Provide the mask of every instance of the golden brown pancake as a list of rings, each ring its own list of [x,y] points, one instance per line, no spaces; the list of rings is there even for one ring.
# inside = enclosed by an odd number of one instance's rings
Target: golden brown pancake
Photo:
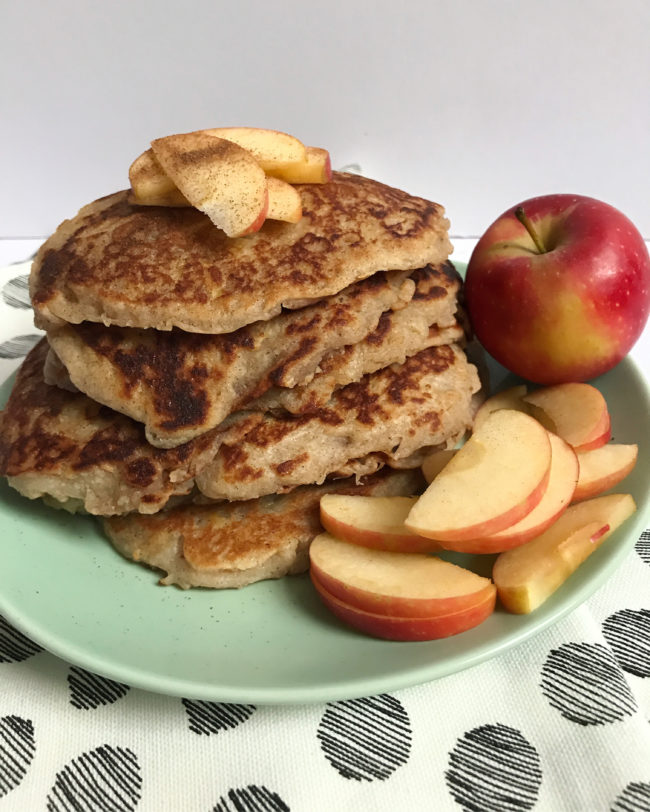
[[[251,409],[276,412],[284,410],[294,414],[310,413],[324,407],[334,391],[384,367],[403,363],[409,357],[429,347],[455,343],[461,345],[465,343],[464,313],[457,309],[454,315],[460,320],[448,320],[440,311],[441,300],[446,301],[452,296],[454,302],[461,283],[450,264],[446,263],[440,268],[421,269],[410,276],[416,281],[416,291],[411,301],[403,309],[384,311],[375,330],[360,341],[330,353],[321,360],[318,374],[308,383],[289,388],[275,387],[245,407]],[[455,279],[456,285],[449,291],[446,283]]]
[[[63,223],[40,250],[31,270],[30,287],[37,326],[48,328],[85,321],[166,330],[176,327],[190,332],[229,333],[255,321],[273,318],[281,309],[334,294],[380,270],[412,270],[446,260],[451,250],[447,235],[448,224],[441,206],[361,176],[335,173],[331,183],[298,186],[303,204],[303,218],[296,224],[267,221],[260,231],[244,238],[228,239],[205,215],[192,208],[139,207],[128,203],[126,191],[103,198],[83,208],[76,217]]]
[[[50,345],[66,368],[73,384],[90,397],[145,424],[148,441],[159,447],[175,447],[218,425],[233,411],[273,386],[288,387],[312,377],[323,357],[331,351],[359,341],[376,327],[383,312],[392,307],[403,307],[413,294],[415,283],[405,277],[408,272],[378,273],[350,286],[342,292],[301,310],[286,312],[270,320],[243,327],[231,334],[213,336],[176,330],[169,332],[131,328],[107,327],[89,322],[51,330],[48,335]],[[455,299],[450,290],[437,310],[452,322]],[[48,375],[48,380],[61,380]]]
[[[43,366],[48,347],[43,339],[28,355],[19,371],[6,408],[0,414],[0,474],[7,477],[10,485],[31,499],[47,495],[68,508],[83,508],[91,513],[108,515],[136,510],[145,513],[157,512],[174,494],[186,494],[192,487],[194,473],[213,457],[220,440],[216,433],[206,434],[196,440],[172,450],[155,449],[146,442],[143,429],[139,424],[96,403],[85,396],[47,385],[43,380]]]
[[[201,506],[185,505],[166,510],[152,516],[133,515],[106,519],[103,523],[106,532],[116,549],[126,557],[164,572],[161,584],[175,584],[183,588],[196,587],[224,588],[239,587],[264,579],[307,571],[309,544],[322,529],[319,518],[320,497],[327,492],[381,496],[412,495],[421,490],[425,483],[419,471],[394,472],[387,469],[357,484],[354,479],[339,480],[319,486],[300,487],[285,495],[272,495],[250,501]]]
[[[335,388],[360,379],[364,374],[404,359],[429,346],[463,340],[463,331],[456,321],[456,297],[461,280],[448,262],[439,267],[418,269],[405,281],[406,272],[380,273],[348,287],[345,291],[300,310],[287,312],[268,321],[241,328],[232,334],[218,336],[101,326],[89,322],[49,331],[48,338],[51,346],[65,366],[73,384],[90,397],[145,424],[147,440],[158,447],[175,447],[220,424],[231,412],[239,408],[272,409],[285,404],[289,411],[304,411],[328,400]],[[46,381],[65,386],[69,385],[48,357]],[[250,406],[249,402],[273,386],[277,394]],[[291,387],[313,378],[312,385],[301,385],[298,392]]]
[[[336,391],[324,407],[311,413],[283,417],[259,413],[255,424],[244,433],[238,422],[252,419],[254,413],[243,412],[228,419],[235,436],[232,440],[227,429],[214,461],[197,475],[196,484],[205,495],[213,499],[245,500],[271,493],[280,493],[301,484],[319,483],[352,460],[380,453],[388,463],[403,460],[424,446],[450,447],[472,425],[473,413],[472,396],[481,388],[476,368],[468,363],[464,353],[452,344],[427,349],[410,358],[403,364],[384,368]]]

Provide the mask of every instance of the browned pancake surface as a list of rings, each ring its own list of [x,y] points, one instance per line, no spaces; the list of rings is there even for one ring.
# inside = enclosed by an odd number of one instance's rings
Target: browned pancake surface
[[[174,447],[220,424],[229,414],[248,400],[263,393],[272,386],[289,387],[312,376],[323,356],[332,350],[357,341],[375,329],[383,312],[392,307],[403,307],[413,294],[415,283],[404,278],[408,272],[377,273],[350,286],[340,293],[300,310],[285,312],[271,320],[246,326],[231,334],[211,336],[174,330],[170,332],[100,325],[89,322],[50,331],[47,339],[65,366],[73,383],[90,397],[145,424],[149,441],[159,447]],[[451,284],[444,313],[449,318],[456,304]]]
[[[410,270],[445,260],[452,249],[447,238],[448,224],[439,205],[360,176],[335,173],[331,183],[298,186],[303,204],[303,217],[296,225],[268,221],[257,234],[230,240],[201,213],[191,208],[139,207],[128,203],[126,190],[97,201],[83,208],[75,218],[64,222],[40,250],[32,269],[30,287],[38,326],[45,327],[85,321],[169,330],[176,326],[190,332],[225,333],[280,312],[281,307],[328,296],[380,270]]]
[[[471,424],[473,417],[472,395],[481,388],[476,368],[468,363],[463,352],[451,344],[427,349],[408,359],[405,363],[380,370],[336,391],[324,407],[311,413],[283,417],[260,413],[231,415],[231,429],[237,433],[233,441],[226,430],[214,461],[198,474],[196,482],[200,490],[209,498],[248,499],[270,493],[278,493],[304,483],[319,483],[352,460],[378,453],[398,461],[408,457],[424,446],[453,445]],[[243,434],[238,425],[240,420],[256,421]]]
[[[354,479],[329,482],[320,486],[303,486],[285,495],[273,495],[245,502],[179,506],[152,516],[131,515],[104,520],[104,527],[114,546],[126,557],[164,571],[163,584],[176,584],[184,588],[198,586],[217,588],[240,587],[258,580],[303,572],[308,568],[308,545],[322,529],[319,518],[320,497],[327,492],[381,496],[412,495],[422,488],[424,482],[419,471],[395,472],[387,469],[357,484]]]
[[[219,441],[217,434],[206,434],[194,441],[170,450],[155,449],[146,442],[143,429],[139,424],[96,403],[85,396],[44,384],[43,367],[48,348],[44,339],[29,354],[20,369],[6,408],[0,415],[0,475],[6,476],[12,486],[30,498],[48,495],[66,506],[82,507],[93,514],[108,515],[136,510],[147,513],[159,510],[173,494],[188,492],[195,472],[212,458]]]

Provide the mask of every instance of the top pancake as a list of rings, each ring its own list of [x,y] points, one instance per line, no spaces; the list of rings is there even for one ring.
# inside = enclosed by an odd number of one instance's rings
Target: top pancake
[[[268,220],[258,233],[231,240],[197,209],[137,206],[128,203],[126,190],[101,199],[81,209],[76,217],[63,223],[39,251],[32,268],[30,287],[37,326],[45,329],[85,321],[126,326],[216,334],[231,332],[253,322],[273,318],[284,307],[305,306],[309,301],[332,295],[354,282],[368,277],[380,270],[412,270],[444,261],[451,251],[443,209],[439,205],[361,176],[335,173],[330,183],[299,185],[304,217],[295,225]]]

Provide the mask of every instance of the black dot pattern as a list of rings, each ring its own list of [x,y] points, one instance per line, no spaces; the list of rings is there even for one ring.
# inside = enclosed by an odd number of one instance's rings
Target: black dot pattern
[[[650,677],[650,610],[643,609],[639,610],[623,609],[609,616],[603,623],[603,633],[621,667],[627,672],[642,678]]]
[[[208,735],[234,728],[249,718],[256,709],[256,705],[232,704],[183,699],[182,701],[187,713],[190,730],[199,735]]]
[[[70,693],[70,704],[75,708],[87,710],[112,703],[126,695],[130,686],[93,674],[79,667],[71,667],[67,677]]]
[[[0,797],[4,796],[19,785],[23,779],[33,759],[36,747],[34,735],[34,728],[31,720],[12,715],[0,718]]]
[[[225,797],[222,796],[211,812],[290,812],[290,808],[277,793],[269,791],[265,786],[250,785],[244,788],[231,789]]]
[[[636,551],[640,557],[645,563],[650,565],[650,530],[646,530],[642,532],[635,546]]]
[[[390,695],[384,695],[354,700],[329,703],[320,723],[317,734],[322,749],[330,764],[345,778],[361,781],[384,780],[390,777],[397,768],[407,763],[410,755],[412,736],[409,717],[399,700]]]
[[[542,669],[541,688],[552,707],[559,711],[564,718],[584,726],[605,724],[621,720],[637,712],[637,704],[620,668],[610,651],[604,645],[583,643],[568,643],[550,652]]]
[[[449,767],[445,774],[448,789],[456,802],[467,812],[506,812],[531,809],[536,803],[542,779],[542,772],[537,751],[519,730],[500,724],[479,726],[464,734],[449,754]]]
[[[611,807],[611,812],[650,812],[650,783],[642,782],[630,782],[617,798]]]
[[[35,334],[29,334],[15,337],[0,343],[0,358],[5,359],[15,359],[26,356],[31,349],[41,340],[42,336]]]
[[[29,292],[29,279],[28,275],[21,275],[11,280],[5,284],[2,290],[2,296],[4,301],[8,306],[19,309],[29,309],[31,306]]]
[[[42,648],[14,628],[6,621],[4,617],[0,616],[0,663],[20,662],[42,651]]]
[[[130,812],[135,809],[141,796],[142,777],[137,758],[131,750],[105,744],[95,749],[89,751],[74,759],[57,774],[54,784],[47,798],[47,812],[77,812],[91,810]]]

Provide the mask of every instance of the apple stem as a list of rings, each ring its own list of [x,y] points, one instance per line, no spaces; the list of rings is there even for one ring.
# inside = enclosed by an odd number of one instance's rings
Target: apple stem
[[[524,210],[520,205],[515,211],[515,215],[519,221],[523,224],[531,237],[539,253],[546,253],[546,249],[538,233],[530,220]]]

